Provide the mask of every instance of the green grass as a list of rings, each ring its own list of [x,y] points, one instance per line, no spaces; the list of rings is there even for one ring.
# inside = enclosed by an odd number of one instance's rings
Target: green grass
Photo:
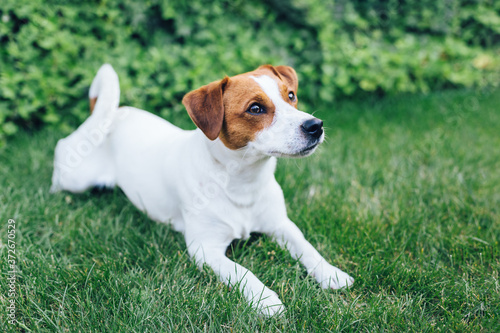
[[[234,246],[231,257],[251,270],[267,285],[277,292],[287,308],[284,317],[263,319],[251,309],[237,290],[228,290],[208,268],[200,272],[189,259],[182,236],[168,226],[153,222],[136,210],[119,190],[80,194],[49,194],[53,148],[60,135],[47,130],[32,134],[19,134],[0,156],[0,212],[2,217],[1,254],[3,279],[6,271],[7,218],[15,218],[17,227],[16,246],[20,272],[18,281],[17,316],[22,331],[103,332],[209,331],[214,332],[294,331],[323,332],[335,331],[494,332],[500,330],[500,262],[500,91],[456,91],[417,96],[405,96],[319,107],[315,114],[324,120],[327,127],[327,141],[315,155],[305,160],[281,160],[276,177],[283,187],[290,216],[316,248],[332,263],[357,279],[351,290],[323,291],[297,262],[265,237]],[[2,279],[0,331],[14,331],[6,322],[6,283]]]

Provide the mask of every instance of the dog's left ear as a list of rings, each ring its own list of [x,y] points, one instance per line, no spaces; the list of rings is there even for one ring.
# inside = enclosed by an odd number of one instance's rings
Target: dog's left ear
[[[274,66],[275,70],[279,73],[281,78],[288,86],[293,88],[295,93],[297,93],[298,85],[298,78],[296,72],[292,67],[286,66]]]
[[[266,69],[271,71],[272,72],[286,84],[293,89],[295,94],[297,93],[298,85],[298,79],[297,75],[295,71],[292,67],[283,65],[279,66],[266,65],[262,65],[257,69]]]
[[[219,81],[213,82],[198,89],[190,92],[184,96],[182,102],[186,108],[189,115],[197,127],[200,128],[203,132],[210,140],[214,140],[218,137],[223,125],[224,116],[223,93],[229,79],[227,76],[225,78]]]

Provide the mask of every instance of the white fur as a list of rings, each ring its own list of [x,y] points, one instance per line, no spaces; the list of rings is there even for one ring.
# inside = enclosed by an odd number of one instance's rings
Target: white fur
[[[225,284],[238,287],[252,305],[265,315],[281,313],[284,307],[277,294],[265,286],[254,274],[225,256],[226,248],[233,239],[250,237],[250,232],[261,232],[270,236],[302,263],[323,288],[339,288],[352,285],[353,278],[325,261],[287,216],[282,190],[274,178],[276,158],[268,155],[294,155],[304,148],[300,123],[312,117],[297,110],[282,100],[278,92],[276,83],[265,75],[255,79],[276,105],[276,116],[272,125],[258,134],[257,139],[245,148],[231,151],[218,139],[211,141],[199,130],[185,131],[148,112],[129,107],[118,108],[119,90],[117,77],[111,66],[105,64],[97,73],[90,90],[90,97],[98,97],[94,112],[73,134],[57,142],[51,191],[67,190],[78,193],[94,186],[119,186],[133,203],[153,220],[170,224],[184,234],[189,254],[200,267],[204,264],[208,264]],[[266,142],[266,136],[275,139]]]

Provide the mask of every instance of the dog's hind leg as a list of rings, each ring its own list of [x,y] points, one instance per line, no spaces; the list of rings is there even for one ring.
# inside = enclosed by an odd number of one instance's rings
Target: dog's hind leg
[[[72,192],[82,192],[92,187],[98,186],[107,187],[113,187],[115,183],[114,168],[111,160],[107,151],[107,145],[105,142],[97,146],[83,133],[78,131],[73,133],[68,137],[59,141],[55,149],[54,172],[52,178],[52,183],[51,192],[56,192],[62,190],[66,190]]]

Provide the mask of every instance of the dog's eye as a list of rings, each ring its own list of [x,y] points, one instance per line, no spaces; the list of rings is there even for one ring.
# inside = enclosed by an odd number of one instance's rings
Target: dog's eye
[[[295,96],[294,92],[289,92],[288,96],[290,100],[290,101],[294,102],[296,100],[296,96]]]
[[[265,113],[265,109],[260,105],[256,103],[255,103],[251,105],[247,111],[248,113],[253,114],[260,114]]]

